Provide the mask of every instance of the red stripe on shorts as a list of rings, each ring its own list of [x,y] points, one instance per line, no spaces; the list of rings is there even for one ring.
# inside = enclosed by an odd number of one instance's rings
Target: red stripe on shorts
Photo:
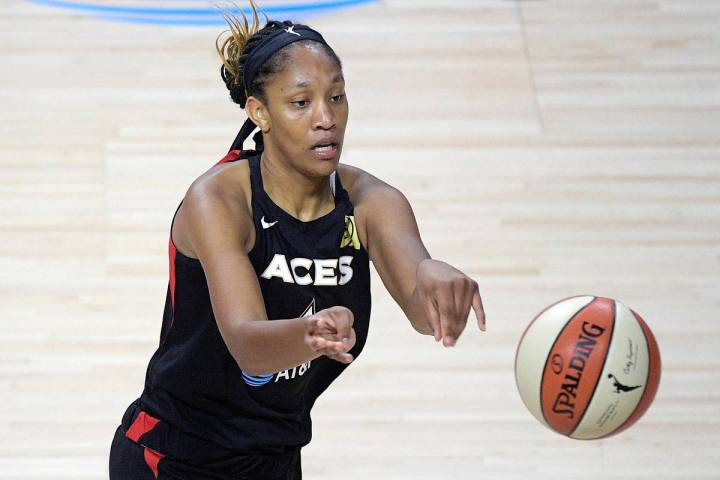
[[[165,455],[162,454],[149,448],[145,447],[144,452],[144,458],[147,464],[152,471],[155,478],[158,478],[158,464]]]
[[[125,434],[127,438],[128,438],[137,443],[141,437],[146,433],[152,430],[160,420],[149,415],[145,412],[141,411]]]

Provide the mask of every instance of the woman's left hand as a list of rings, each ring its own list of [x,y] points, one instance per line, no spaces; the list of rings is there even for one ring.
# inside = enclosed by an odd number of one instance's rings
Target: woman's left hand
[[[415,315],[414,324],[418,323],[426,325],[423,329],[428,333],[433,333],[436,341],[443,340],[443,345],[447,347],[454,346],[458,338],[465,328],[471,307],[474,310],[479,329],[485,332],[485,315],[477,283],[459,270],[444,262],[431,259],[425,259],[418,265],[416,277],[416,286],[411,298],[412,310]]]

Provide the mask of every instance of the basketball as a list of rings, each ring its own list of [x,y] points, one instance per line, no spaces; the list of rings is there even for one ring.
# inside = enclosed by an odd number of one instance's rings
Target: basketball
[[[556,432],[574,439],[597,439],[617,434],[634,424],[645,412],[654,399],[660,381],[661,363],[658,345],[650,329],[640,316],[620,302],[614,299],[586,295],[564,299],[551,305],[538,314],[527,327],[518,344],[515,361],[515,374],[517,387],[525,405],[540,422]]]

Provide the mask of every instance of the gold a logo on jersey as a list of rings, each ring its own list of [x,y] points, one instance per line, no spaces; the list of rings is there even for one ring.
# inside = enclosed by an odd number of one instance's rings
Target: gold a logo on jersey
[[[345,218],[345,226],[342,238],[340,244],[340,249],[351,245],[355,250],[360,250],[360,242],[357,231],[354,214],[350,216],[346,215]]]

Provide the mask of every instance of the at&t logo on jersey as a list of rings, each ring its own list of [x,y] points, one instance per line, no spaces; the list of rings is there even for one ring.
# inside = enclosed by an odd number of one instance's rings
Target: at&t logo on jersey
[[[260,276],[265,279],[280,278],[286,283],[292,283],[300,285],[331,286],[345,285],[352,279],[353,271],[351,264],[353,260],[353,256],[342,256],[338,259],[319,259],[293,258],[288,262],[284,254],[275,254],[267,267]],[[311,276],[311,271],[315,272]]]
[[[276,373],[277,374],[271,374],[252,376],[242,371],[242,377],[246,384],[252,387],[261,387],[271,382],[275,377],[274,384],[282,380],[286,381],[301,377],[308,371],[311,365],[312,361],[308,361],[291,369],[284,370]],[[316,310],[314,298],[299,317],[307,317],[313,315]]]
[[[303,376],[310,368],[312,361],[299,365],[290,369],[284,370],[275,374],[271,374],[254,376],[248,374],[244,372],[242,373],[243,379],[248,386],[255,387],[260,387],[269,383],[274,379],[274,383],[284,380],[285,381],[294,379]]]

